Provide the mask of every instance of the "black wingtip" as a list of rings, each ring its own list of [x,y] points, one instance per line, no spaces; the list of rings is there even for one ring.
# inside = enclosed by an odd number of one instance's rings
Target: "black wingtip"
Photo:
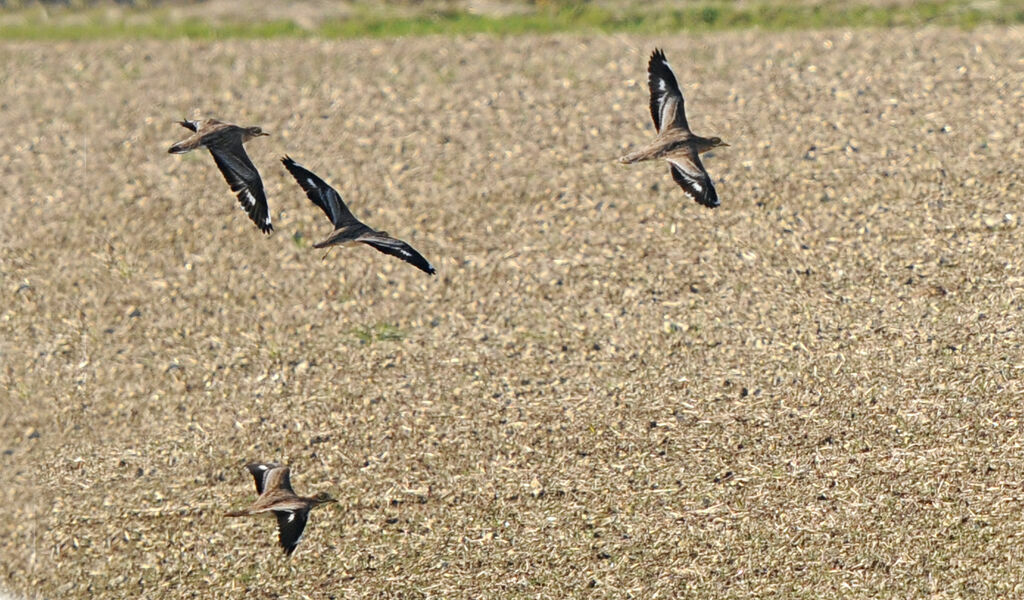
[[[290,155],[286,155],[281,158],[281,162],[285,167],[297,180],[300,175],[295,172],[295,168],[306,169],[296,161],[289,156]]]
[[[668,61],[662,49],[656,48],[652,53],[648,66],[648,71],[650,72],[663,67],[672,68],[668,66]]]
[[[721,202],[716,191],[712,188],[708,193],[696,199],[697,203],[709,209],[714,209],[720,206]]]
[[[437,271],[435,267],[421,255],[419,255],[417,260],[406,260],[411,264],[428,275],[431,276],[435,276]]]

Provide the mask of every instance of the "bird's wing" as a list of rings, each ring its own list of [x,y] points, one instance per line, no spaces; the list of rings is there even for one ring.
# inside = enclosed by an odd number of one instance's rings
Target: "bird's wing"
[[[656,48],[651,57],[648,66],[651,114],[658,133],[665,129],[673,127],[689,132],[685,112],[684,99],[674,74],[662,50]]]
[[[279,532],[279,542],[286,555],[291,555],[301,540],[308,518],[309,509],[284,510],[275,510],[273,511],[277,519]]]
[[[280,467],[280,463],[251,463],[246,465],[246,469],[252,474],[258,494],[262,495],[265,488],[265,483],[269,472],[278,467]]]
[[[290,471],[289,467],[282,465],[276,465],[266,473],[264,480],[264,489],[268,491],[273,490],[284,490],[288,492],[294,493],[291,487],[290,480]]]
[[[322,209],[337,230],[354,223],[360,223],[351,213],[338,192],[316,175],[286,155],[281,160],[311,201]]]
[[[240,137],[229,141],[208,146],[218,167],[224,176],[232,191],[236,192],[238,200],[251,219],[265,234],[273,230],[266,197],[260,174],[247,155]]]
[[[383,232],[372,231],[361,236],[355,240],[367,244],[379,251],[396,257],[409,263],[428,274],[433,275],[436,271],[432,264],[406,242],[391,237]]]
[[[713,209],[720,204],[717,193],[709,176],[703,166],[695,151],[684,155],[677,155],[667,159],[670,165],[673,178],[681,187],[686,195],[700,204]]]

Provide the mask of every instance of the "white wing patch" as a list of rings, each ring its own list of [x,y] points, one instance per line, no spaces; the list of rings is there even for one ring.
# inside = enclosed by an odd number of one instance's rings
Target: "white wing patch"
[[[318,187],[312,178],[307,178],[307,181],[311,188],[315,189],[319,188]]]
[[[682,190],[689,198],[707,206],[713,207],[718,206],[719,202],[710,178],[705,171],[701,170],[699,174],[695,174],[687,170],[679,162],[669,159],[671,171],[674,179],[680,186]],[[705,182],[708,188],[704,187]]]
[[[659,117],[661,125],[659,132],[663,129],[665,129],[669,126],[668,111],[669,100],[667,95],[662,95],[660,99],[660,104]],[[663,79],[661,83],[665,83]]]

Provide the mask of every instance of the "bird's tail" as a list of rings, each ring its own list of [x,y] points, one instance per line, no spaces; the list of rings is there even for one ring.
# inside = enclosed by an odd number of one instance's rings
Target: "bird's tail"
[[[313,247],[319,249],[325,248],[336,245],[344,245],[346,242],[344,235],[348,232],[344,228],[340,228],[332,232],[329,236],[322,240],[313,244]],[[350,238],[347,242],[352,242]]]
[[[630,164],[650,158],[648,149],[645,148],[626,155],[619,158],[618,161],[623,164]]]
[[[168,153],[175,154],[180,154],[185,153],[193,149],[192,147],[188,145],[183,141],[173,145],[168,149]]]

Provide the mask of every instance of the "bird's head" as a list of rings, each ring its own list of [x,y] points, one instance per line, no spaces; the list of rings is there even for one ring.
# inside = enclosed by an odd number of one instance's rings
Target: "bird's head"
[[[269,133],[264,132],[260,127],[254,126],[246,129],[246,135],[247,139],[249,139],[261,136],[269,136]]]
[[[324,492],[320,492],[311,498],[314,505],[329,503],[335,503],[338,501],[331,497],[328,493]]]

